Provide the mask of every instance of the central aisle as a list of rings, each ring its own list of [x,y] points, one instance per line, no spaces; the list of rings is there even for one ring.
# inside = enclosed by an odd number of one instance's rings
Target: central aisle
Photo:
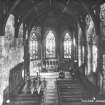
[[[55,83],[55,79],[47,79],[47,85],[44,98],[44,104],[47,105],[58,105],[58,97],[57,88]]]
[[[58,105],[58,95],[56,83],[56,79],[57,79],[59,75],[58,72],[55,72],[51,73],[42,73],[41,76],[43,79],[43,76],[46,80],[46,86],[47,84],[45,93],[44,98],[44,105]],[[69,73],[64,73],[66,74],[66,78],[70,78],[70,77]]]

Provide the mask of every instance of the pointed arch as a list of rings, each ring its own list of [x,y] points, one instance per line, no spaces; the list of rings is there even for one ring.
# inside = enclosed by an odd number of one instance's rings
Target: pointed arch
[[[72,41],[69,33],[67,31],[64,37],[64,58],[71,58],[71,49]]]
[[[14,37],[15,29],[14,25],[15,23],[15,19],[14,15],[10,14],[7,20],[5,28],[5,36],[9,38],[10,39]]]
[[[46,58],[55,58],[55,37],[53,31],[49,30],[46,37]]]
[[[23,45],[23,24],[22,22],[19,28],[17,41],[17,45],[18,47],[22,47]]]
[[[38,38],[36,34],[35,28],[33,27],[30,34],[30,41],[29,45],[30,51],[30,59],[38,59],[39,58],[38,51],[39,51],[38,44]]]

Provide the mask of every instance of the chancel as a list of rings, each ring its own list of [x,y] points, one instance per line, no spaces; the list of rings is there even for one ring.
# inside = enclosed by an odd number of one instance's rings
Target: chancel
[[[0,105],[105,105],[105,42],[105,0],[0,0]]]

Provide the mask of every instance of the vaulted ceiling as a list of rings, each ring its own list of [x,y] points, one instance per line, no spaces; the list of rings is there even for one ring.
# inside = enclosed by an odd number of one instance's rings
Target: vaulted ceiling
[[[85,15],[88,11],[89,10],[94,9],[96,5],[100,3],[100,4],[104,2],[104,0],[0,0],[1,5],[0,9],[3,17],[4,18],[8,17],[10,13],[14,14],[18,19],[23,19],[28,25],[32,25],[36,22],[45,24],[47,23],[51,23],[48,21],[52,21],[54,24],[61,23],[66,24],[70,24],[71,26],[81,17],[79,16]]]

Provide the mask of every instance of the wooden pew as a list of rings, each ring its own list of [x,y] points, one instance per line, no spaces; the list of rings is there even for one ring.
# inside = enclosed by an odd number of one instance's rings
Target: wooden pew
[[[72,103],[76,103],[76,101],[79,105],[81,102],[81,100],[83,95],[81,94],[83,94],[82,87],[78,82],[77,80],[71,81],[72,80],[67,80],[63,79],[65,80],[57,80],[57,86],[58,90],[59,102],[60,105],[70,105]]]

